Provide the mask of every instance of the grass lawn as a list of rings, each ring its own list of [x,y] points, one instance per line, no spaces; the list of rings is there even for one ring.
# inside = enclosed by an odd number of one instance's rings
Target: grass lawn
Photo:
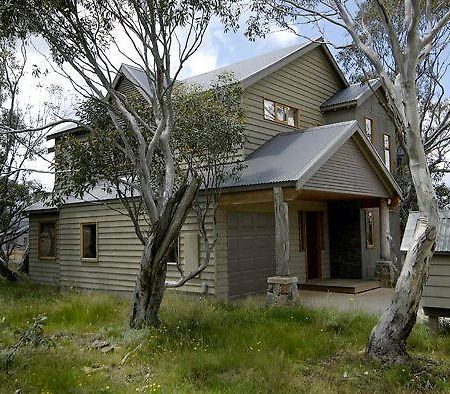
[[[24,330],[30,326],[36,316],[43,314],[48,317],[44,329],[45,342],[36,345],[28,344],[20,349],[8,367],[0,359],[0,392],[13,393],[20,388],[23,393],[95,393],[110,392],[125,393],[148,392],[176,393],[209,392],[231,393],[348,392],[450,392],[450,333],[433,338],[423,324],[417,324],[409,342],[409,349],[417,359],[413,364],[390,367],[367,361],[362,353],[375,318],[362,314],[342,313],[294,308],[263,308],[250,299],[237,305],[222,304],[212,299],[184,296],[167,293],[161,314],[164,325],[160,329],[132,330],[127,327],[129,303],[126,299],[100,293],[81,293],[36,286],[26,282],[10,284],[0,279],[0,349],[3,354],[17,342]],[[96,339],[109,341],[115,349],[107,353],[90,347]]]

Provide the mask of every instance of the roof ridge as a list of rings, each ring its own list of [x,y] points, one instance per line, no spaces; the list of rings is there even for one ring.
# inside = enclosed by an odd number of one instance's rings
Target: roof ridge
[[[188,80],[195,77],[200,77],[219,70],[246,62],[250,60],[261,58],[275,53],[282,50],[286,50],[292,48],[293,50],[289,52],[275,61],[269,64],[263,68],[264,69],[274,64],[295,52],[301,49],[307,45],[311,44],[312,40],[311,42],[307,42],[290,45],[291,46],[280,47],[271,51],[267,52],[254,56],[249,57],[245,59],[235,62],[229,63],[200,74],[196,74],[186,78],[183,80]],[[259,69],[254,72],[254,74],[257,73],[262,70],[262,69]]]

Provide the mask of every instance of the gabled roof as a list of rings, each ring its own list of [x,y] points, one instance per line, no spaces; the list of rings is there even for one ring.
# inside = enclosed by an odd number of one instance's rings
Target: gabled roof
[[[344,85],[348,88],[349,85],[343,73],[325,43],[321,43],[322,39],[319,37],[307,42],[286,47],[213,70],[209,72],[188,78],[180,82],[190,84],[197,84],[205,88],[209,87],[211,84],[217,80],[217,76],[223,73],[233,73],[238,82],[245,88],[255,83],[261,79],[316,48],[321,47]],[[147,98],[151,97],[153,90],[145,73],[142,69],[132,65],[122,64],[113,82],[113,86],[116,88],[124,76]],[[47,136],[47,140],[52,139],[64,134],[78,130],[77,126],[72,128],[51,133]]]
[[[321,110],[324,112],[337,109],[344,107],[359,106],[371,96],[375,90],[376,90],[382,85],[378,79],[374,79],[362,84],[360,83],[351,85],[346,88],[341,90],[321,105]]]
[[[322,47],[337,73],[340,77],[344,85],[348,86],[347,80],[326,45],[319,42],[323,40],[319,37],[309,42],[298,44],[283,48],[277,50],[216,69],[206,73],[185,79],[182,83],[197,84],[206,88],[213,82],[216,81],[218,76],[223,73],[233,73],[236,79],[242,84],[243,88],[247,87],[314,49],[318,47]]]
[[[241,171],[239,180],[229,180],[221,187],[228,188],[235,188],[279,184],[296,186],[299,190],[320,168],[351,137],[356,134],[370,156],[379,175],[394,193],[401,196],[402,191],[365,135],[359,128],[357,121],[349,121],[312,128],[302,131],[278,134],[255,151],[245,160],[245,168]]]
[[[435,254],[445,254],[450,253],[450,210],[443,210],[439,212],[439,216],[437,230],[437,234],[435,250]],[[414,233],[416,227],[417,221],[421,214],[417,211],[413,211],[409,213],[409,214],[403,237],[401,245],[400,250],[405,252],[409,250],[413,241]]]

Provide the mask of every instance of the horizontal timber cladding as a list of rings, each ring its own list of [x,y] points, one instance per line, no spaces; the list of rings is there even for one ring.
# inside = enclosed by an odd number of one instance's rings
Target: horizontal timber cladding
[[[387,193],[383,185],[372,167],[357,145],[353,138],[350,138],[304,185],[302,189],[311,190],[316,190],[332,192],[339,192],[359,195],[379,197],[387,197]]]
[[[56,214],[31,214],[30,217],[29,244],[30,242],[30,256],[29,275],[31,280],[38,283],[55,285],[59,285],[59,257],[58,226],[58,215]],[[45,259],[45,260],[39,258],[39,223],[43,222],[56,222],[56,258],[52,260]]]
[[[422,301],[423,307],[436,308],[441,308],[450,309],[450,255],[434,255],[430,267],[429,276],[423,291]]]
[[[291,127],[280,124],[264,119],[263,104],[264,98],[294,107],[299,109],[299,129],[321,125],[325,123],[325,119],[320,110],[320,105],[343,87],[343,83],[330,63],[323,49],[319,47],[306,54],[271,74],[247,88],[243,96],[243,105],[246,116],[246,130],[247,142],[245,148],[246,156],[278,133],[295,130]]]
[[[131,220],[125,214],[125,210],[119,202],[112,202],[107,205],[97,203],[66,205],[60,208],[60,280],[62,285],[93,289],[124,291],[132,291],[134,287],[142,251],[142,246],[136,235]],[[98,261],[82,261],[80,253],[80,227],[81,223],[97,223],[98,239]],[[192,292],[202,292],[205,288],[203,281],[207,285],[210,293],[214,293],[214,253],[211,263],[205,271],[197,278],[190,281],[178,290]],[[196,217],[190,212],[180,234],[179,251],[179,258],[183,261],[185,252],[185,234],[198,232]],[[167,275],[167,280],[174,281],[179,278],[179,274],[174,263],[169,263]],[[209,233],[213,233],[213,224],[212,215],[209,214],[207,226]],[[201,245],[199,256],[204,255],[204,249]]]

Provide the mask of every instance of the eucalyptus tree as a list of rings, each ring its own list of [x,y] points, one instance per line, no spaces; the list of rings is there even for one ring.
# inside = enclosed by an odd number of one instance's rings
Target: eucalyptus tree
[[[297,23],[327,23],[342,30],[372,68],[375,76],[379,78],[385,93],[383,103],[396,126],[398,137],[405,147],[412,179],[416,192],[420,217],[414,233],[414,240],[406,256],[391,304],[384,312],[371,333],[366,350],[368,355],[393,362],[407,357],[406,342],[415,323],[420,300],[435,245],[438,216],[437,198],[432,182],[422,137],[423,133],[420,117],[418,74],[429,55],[448,48],[447,30],[450,19],[450,12],[446,2],[436,2],[432,0],[402,0],[402,13],[396,18],[388,6],[391,2],[380,0],[370,1],[374,11],[371,17],[378,19],[385,45],[381,45],[367,26],[372,19],[365,18],[361,12],[361,3],[355,1],[329,0],[271,0],[267,1],[257,0],[252,3],[254,13],[250,19],[249,35],[264,35],[274,23],[286,29]],[[441,125],[436,126],[433,135],[445,126],[445,116]],[[437,57],[445,61],[444,51]],[[388,54],[390,66],[385,63]]]
[[[158,312],[164,291],[168,251],[177,238],[182,224],[202,182],[201,171],[186,170],[181,178],[177,177],[175,153],[171,143],[174,127],[174,106],[173,93],[181,72],[185,64],[199,48],[212,17],[220,18],[227,28],[235,26],[239,12],[230,1],[166,0],[33,0],[25,2],[21,0],[13,0],[15,15],[21,12],[27,15],[27,21],[37,33],[45,39],[51,51],[53,60],[59,67],[59,71],[68,77],[77,91],[86,98],[93,98],[107,114],[121,143],[126,160],[132,164],[136,176],[132,188],[137,187],[144,215],[149,219],[145,231],[137,230],[137,234],[144,247],[135,288],[130,323],[133,328],[158,324]],[[115,61],[118,54],[142,70],[147,88],[140,91],[147,105],[144,111],[134,106],[133,102],[115,88],[114,79],[118,71]],[[182,278],[190,278],[191,274],[183,274]]]
[[[25,49],[16,40],[0,36],[0,274],[9,280],[13,281],[17,279],[17,274],[8,267],[9,258],[17,240],[27,231],[22,222],[26,216],[25,211],[33,200],[34,194],[40,190],[40,186],[35,182],[29,180],[30,169],[27,163],[37,157],[43,155],[42,148],[43,132],[5,133],[1,130],[16,130],[24,127],[28,122],[29,109],[19,104],[19,97],[22,79],[25,74],[25,67],[27,60]]]
[[[419,109],[419,122],[430,173],[432,176],[440,207],[445,206],[449,190],[443,181],[443,177],[450,171],[449,157],[450,149],[450,104],[448,94],[445,90],[446,79],[450,63],[447,59],[448,48],[444,45],[435,47],[432,51],[427,52],[417,65],[416,80]],[[390,50],[389,38],[386,34],[382,20],[378,17],[377,4],[373,1],[361,2],[355,19],[364,21],[365,28],[373,38],[373,45],[384,67],[392,78],[395,74],[395,61]],[[337,58],[352,82],[359,83],[378,76],[373,65],[354,43],[350,43],[339,51]],[[417,204],[414,187],[408,167],[406,149],[403,145],[398,160],[399,165],[394,175],[403,189],[403,198],[400,204],[402,225],[406,225],[406,221],[410,210],[417,210]],[[392,25],[397,35],[402,36],[404,32],[403,20],[405,11],[403,0],[387,1],[385,6],[389,13]],[[439,35],[439,40],[446,43],[450,38],[450,25],[445,25]]]

